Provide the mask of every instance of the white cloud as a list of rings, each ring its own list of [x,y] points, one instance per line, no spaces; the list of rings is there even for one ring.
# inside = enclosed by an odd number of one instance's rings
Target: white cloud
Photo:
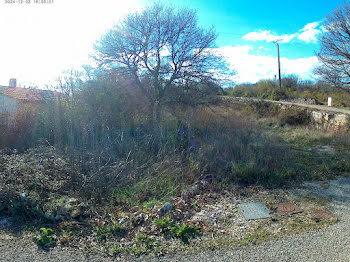
[[[303,41],[307,43],[313,42],[317,42],[318,41],[316,36],[321,33],[322,28],[318,29],[316,28],[318,27],[320,23],[318,22],[314,22],[306,25],[301,29],[298,31],[301,32],[298,36],[298,39]]]
[[[262,79],[273,78],[278,73],[277,57],[269,56],[265,56],[253,54],[254,48],[245,44],[244,46],[226,46],[218,49],[232,68],[236,70],[238,74],[237,82],[241,83],[246,82],[256,82]],[[281,58],[281,70],[282,74],[297,74],[304,79],[312,79],[312,69],[318,62],[317,57],[313,56],[311,57],[301,58],[295,59]]]
[[[278,35],[272,34],[270,30],[261,30],[257,32],[251,32],[243,36],[242,39],[250,41],[262,41],[271,42],[275,41],[280,40],[281,43],[287,43],[291,41],[292,39],[297,38],[302,41],[307,42],[305,43],[317,42],[317,38],[316,36],[321,33],[322,27],[320,27],[320,22],[313,22],[307,24],[301,29],[297,32],[292,34],[288,34]]]
[[[281,43],[286,43],[291,41],[296,35],[297,34],[292,34],[288,35],[288,34],[281,35],[277,35],[271,34],[271,31],[269,30],[265,30],[263,31],[255,32],[251,32],[247,34],[242,37],[244,40],[257,41],[262,41],[271,42],[275,41],[280,40]]]
[[[262,50],[268,51],[270,49],[262,46],[261,46],[257,49]]]
[[[37,84],[41,86],[54,82],[55,78],[63,71],[89,62],[89,55],[92,51],[93,43],[123,15],[140,7],[138,0],[118,1],[104,0],[96,1],[74,0],[60,0],[50,4],[28,4],[6,4],[1,0],[0,7],[0,34],[1,38],[0,45],[0,85],[8,83],[9,78],[16,77],[21,85]]]

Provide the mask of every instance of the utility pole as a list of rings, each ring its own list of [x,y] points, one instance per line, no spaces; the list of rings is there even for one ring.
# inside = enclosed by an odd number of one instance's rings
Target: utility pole
[[[278,61],[278,68],[279,84],[279,88],[281,92],[282,90],[281,79],[281,75],[280,62],[280,58],[279,45],[279,41],[280,41],[282,40],[277,40],[273,42],[277,45]]]

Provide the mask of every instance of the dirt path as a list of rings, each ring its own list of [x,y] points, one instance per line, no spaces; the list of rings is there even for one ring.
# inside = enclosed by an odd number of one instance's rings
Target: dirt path
[[[207,251],[193,255],[183,255],[179,254],[168,257],[148,259],[144,258],[132,259],[126,261],[202,261],[292,261],[300,261],[304,262],[309,261],[350,261],[350,178],[341,178],[327,183],[306,183],[304,189],[295,190],[295,194],[305,195],[310,194],[316,194],[326,198],[332,199],[332,205],[333,211],[341,218],[339,222],[321,230],[309,232],[287,238],[265,242],[263,244],[211,251]],[[113,261],[112,259],[100,256],[89,256],[76,249],[70,248],[57,247],[49,252],[38,250],[29,237],[16,238],[12,236],[0,235],[0,261],[66,261]]]

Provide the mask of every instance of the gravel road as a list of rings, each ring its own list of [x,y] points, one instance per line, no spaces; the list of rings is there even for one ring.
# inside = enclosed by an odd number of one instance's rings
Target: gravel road
[[[323,261],[350,262],[350,178],[342,178],[336,180],[330,181],[328,185],[316,183],[306,183],[306,189],[296,191],[297,194],[306,194],[311,193],[332,199],[332,207],[335,214],[339,216],[340,222],[326,228],[316,231],[306,233],[282,239],[270,241],[256,246],[245,246],[232,249],[217,250],[209,252],[205,252],[192,256],[177,256],[170,258],[165,258],[161,261],[219,261],[267,261],[271,262],[292,261],[308,262]]]
[[[269,102],[282,104],[287,105],[295,105],[301,107],[305,107],[313,109],[315,109],[323,111],[337,113],[341,113],[350,115],[350,110],[345,109],[341,109],[333,107],[324,106],[320,105],[311,105],[299,103],[283,101],[279,101],[263,100]]]
[[[309,108],[322,111],[337,113],[340,113],[350,115],[350,110],[337,108],[333,107],[330,107],[322,105],[313,105],[298,103],[294,102],[282,101],[275,101],[271,100],[254,98],[246,97],[235,97],[225,96],[221,96],[221,98],[228,100],[233,100],[256,101],[263,101],[267,102],[280,104],[287,105],[294,105],[296,106]]]
[[[306,194],[311,193],[331,198],[333,211],[340,217],[340,222],[323,229],[277,240],[269,241],[259,245],[253,246],[245,246],[234,248],[203,252],[198,254],[183,256],[180,254],[167,257],[150,259],[140,258],[136,261],[184,261],[188,262],[193,261],[264,261],[329,261],[346,262],[350,261],[350,178],[341,178],[341,179],[330,181],[327,185],[316,183],[307,183],[305,189],[294,191],[298,194]],[[60,261],[71,262],[90,261],[112,261],[112,259],[98,256],[88,256],[77,250],[69,248],[57,247],[49,252],[38,250],[30,238],[18,238],[11,236],[0,235],[0,261],[12,262],[15,261],[37,261],[41,262]]]

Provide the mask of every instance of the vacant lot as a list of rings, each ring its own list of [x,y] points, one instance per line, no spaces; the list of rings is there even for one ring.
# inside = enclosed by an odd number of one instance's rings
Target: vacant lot
[[[339,223],[337,215],[329,199],[305,194],[301,195],[290,189],[300,187],[303,181],[314,180],[323,180],[350,175],[349,151],[350,143],[347,133],[333,133],[315,129],[308,125],[307,116],[300,116],[298,111],[287,115],[274,106],[266,107],[251,104],[241,107],[216,101],[189,106],[179,104],[165,107],[162,113],[163,119],[160,126],[154,129],[137,126],[128,130],[122,130],[117,138],[113,157],[109,148],[97,155],[91,151],[84,152],[45,146],[39,146],[24,152],[6,151],[0,155],[1,196],[0,200],[2,240],[18,248],[18,237],[25,239],[23,244],[33,256],[46,257],[74,248],[97,255],[117,257],[161,256],[174,253],[179,254],[196,253],[200,251],[258,244]],[[271,219],[245,221],[236,205],[251,201],[262,201],[275,213]],[[274,206],[283,202],[293,202],[301,212],[286,214],[275,211]],[[37,247],[50,253],[36,253]],[[294,121],[296,114],[299,121]]]

